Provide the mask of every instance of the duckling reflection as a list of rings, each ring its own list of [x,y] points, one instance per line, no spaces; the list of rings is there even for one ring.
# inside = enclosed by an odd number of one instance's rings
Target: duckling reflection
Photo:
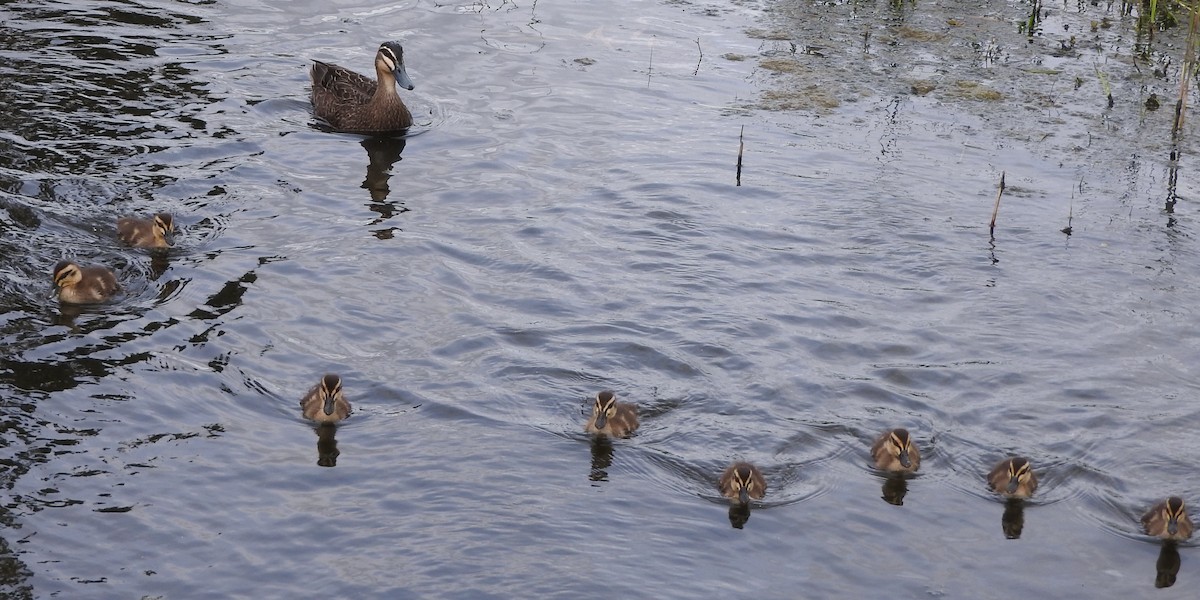
[[[1182,498],[1176,496],[1172,496],[1157,503],[1146,513],[1141,517],[1141,522],[1147,534],[1169,542],[1183,541],[1191,537],[1194,527],[1187,513],[1187,508]]]
[[[1020,499],[1009,499],[1006,501],[1006,505],[1002,517],[1002,531],[1007,539],[1019,539],[1023,531],[1024,519],[1024,504]]]
[[[1162,545],[1156,564],[1156,571],[1155,588],[1162,588],[1171,587],[1176,581],[1177,575],[1181,566],[1181,559],[1176,543],[1172,542],[1167,542]]]
[[[52,279],[57,289],[57,295],[60,303],[71,304],[96,304],[109,300],[119,291],[120,287],[112,270],[101,266],[82,267],[71,261],[64,260],[56,264],[52,273]]]
[[[395,207],[389,203],[384,203],[389,193],[390,188],[388,183],[392,175],[391,170],[394,164],[399,161],[406,144],[406,138],[372,137],[360,141],[367,153],[369,161],[365,178],[362,187],[370,192],[371,199],[382,205],[372,205],[371,209],[381,214],[381,220],[386,220],[398,212],[404,212],[404,209],[397,211]]]
[[[892,474],[885,478],[882,488],[882,499],[891,504],[897,506],[902,506],[907,492],[907,478],[900,474]]]
[[[988,475],[989,486],[995,492],[1006,498],[1015,499],[1023,499],[1031,497],[1037,488],[1038,482],[1028,458],[1020,457],[1014,457],[1000,461]]]
[[[341,377],[335,374],[325,374],[317,385],[312,388],[300,402],[304,418],[325,424],[332,424],[342,420],[349,416],[351,409],[350,404],[343,395]]]
[[[637,429],[638,425],[637,410],[634,405],[617,401],[615,393],[611,391],[602,391],[597,394],[594,404],[592,414],[585,426],[585,431],[592,434],[616,437],[627,437]]]
[[[156,281],[160,279],[170,266],[169,255],[166,251],[152,251],[150,255],[149,273],[148,278],[151,280]],[[171,295],[164,289],[164,294],[159,297],[165,299]]]
[[[340,454],[335,436],[336,430],[336,426],[331,423],[323,423],[316,426],[314,429],[318,437],[317,446],[318,458],[317,465],[324,467],[336,467],[337,458]]]
[[[604,436],[596,436],[591,441],[591,469],[589,479],[595,482],[600,482],[607,481],[608,477],[607,469],[611,466],[613,458],[613,446],[610,440]]]
[[[750,504],[732,503],[729,508],[728,512],[728,516],[731,526],[736,529],[743,529],[750,517]]]
[[[918,470],[920,465],[920,453],[907,430],[902,428],[897,428],[885,432],[872,444],[871,453],[875,468],[884,471],[902,473],[912,473]]]

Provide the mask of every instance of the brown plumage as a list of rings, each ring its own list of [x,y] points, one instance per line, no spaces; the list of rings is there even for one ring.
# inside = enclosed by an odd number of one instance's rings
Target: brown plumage
[[[172,216],[167,213],[159,213],[149,218],[143,219],[131,217],[118,218],[117,225],[118,235],[123,242],[135,247],[150,248],[165,248],[173,245],[172,236],[175,230]]]
[[[335,131],[373,135],[401,132],[412,125],[412,115],[396,91],[397,84],[409,90],[414,87],[405,70],[402,47],[398,42],[390,41],[382,44],[377,51],[374,62],[378,81],[337,65],[315,61],[310,71],[312,86],[311,99],[315,116]]]
[[[304,418],[321,423],[335,423],[348,417],[351,412],[350,404],[343,395],[341,378],[334,374],[325,374],[317,385],[312,388],[301,401],[302,413]]]
[[[760,470],[754,465],[747,462],[735,462],[722,473],[719,480],[719,489],[723,496],[738,504],[747,504],[751,498],[759,500],[764,497],[767,486]]]
[[[602,391],[597,394],[594,404],[592,414],[585,426],[585,430],[589,433],[617,437],[626,437],[635,431],[639,425],[635,406],[628,403],[617,402],[614,392],[610,391]]]
[[[64,260],[55,265],[52,276],[60,302],[71,304],[90,304],[103,302],[111,298],[120,288],[113,271],[105,267],[97,266],[82,267],[73,262]]]
[[[988,475],[989,485],[993,491],[1007,498],[1022,499],[1032,497],[1037,487],[1038,483],[1030,462],[1025,457],[1013,457],[1002,461],[996,465]]]
[[[1188,515],[1186,507],[1182,497],[1172,496],[1156,504],[1140,519],[1147,534],[1168,541],[1182,541],[1190,538],[1194,529],[1193,524]]]
[[[906,429],[898,428],[884,432],[872,445],[871,454],[876,468],[885,471],[905,473],[909,473],[917,471],[920,465],[920,452]]]

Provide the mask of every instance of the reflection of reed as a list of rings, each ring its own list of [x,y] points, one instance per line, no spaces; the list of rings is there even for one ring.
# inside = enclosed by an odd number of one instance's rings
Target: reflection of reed
[[[728,513],[729,520],[733,528],[742,529],[750,517],[750,508],[749,504],[734,503],[730,505]]]
[[[1165,542],[1162,547],[1156,563],[1156,571],[1155,588],[1164,588],[1172,586],[1175,582],[1176,578],[1181,566],[1181,558],[1175,543],[1171,542]]]
[[[590,480],[595,481],[607,481],[608,475],[606,469],[612,464],[613,447],[611,441],[605,436],[597,436],[592,439],[591,446],[591,465]]]
[[[335,438],[336,426],[332,424],[324,424],[314,427],[318,437],[317,447],[318,455],[317,465],[324,467],[335,467],[337,459],[340,453],[337,447],[337,443]]]
[[[882,487],[882,498],[891,505],[902,506],[907,492],[907,479],[902,475],[896,474],[886,478]]]
[[[1024,507],[1023,501],[1019,499],[1010,499],[1006,502],[1006,506],[1002,518],[1002,529],[1007,539],[1019,539],[1023,531],[1024,519],[1023,513]]]
[[[363,140],[361,144],[367,152],[369,160],[366,178],[361,186],[369,191],[373,201],[381,203],[385,201],[389,193],[390,189],[388,182],[391,176],[391,168],[399,160],[406,143],[405,138],[372,137]],[[384,220],[392,216],[372,207],[383,215]]]

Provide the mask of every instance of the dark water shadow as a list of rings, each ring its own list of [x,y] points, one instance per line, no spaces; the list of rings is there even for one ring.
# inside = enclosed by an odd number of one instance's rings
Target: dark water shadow
[[[1175,584],[1177,576],[1181,566],[1181,558],[1176,544],[1172,542],[1167,542],[1163,544],[1156,562],[1156,569],[1155,588],[1162,588],[1170,587]]]
[[[33,589],[28,581],[32,574],[31,570],[20,560],[5,538],[0,537],[0,596],[7,599],[21,599],[34,598]]]
[[[1023,500],[1017,499],[1009,499],[1006,503],[1004,511],[1002,515],[1002,531],[1007,539],[1019,539],[1023,531],[1024,521],[1024,504]]]
[[[317,446],[317,450],[318,456],[317,465],[324,467],[335,467],[337,463],[337,459],[340,453],[337,447],[336,434],[336,426],[332,424],[322,424],[313,428],[318,437]]]

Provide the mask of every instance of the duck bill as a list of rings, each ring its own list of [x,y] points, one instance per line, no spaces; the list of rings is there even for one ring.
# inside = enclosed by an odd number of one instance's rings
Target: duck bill
[[[911,468],[911,462],[908,450],[903,450],[898,454],[898,459],[900,463],[903,468]]]
[[[594,428],[598,430],[606,428],[607,422],[607,416],[603,413],[601,413],[596,416],[594,423]]]
[[[1019,478],[1015,477],[1011,477],[1008,483],[1007,488],[1007,493],[1011,495],[1016,493],[1020,483]]]
[[[1171,517],[1167,523],[1167,531],[1169,535],[1173,536],[1177,535],[1178,531],[1178,521],[1176,517]]]
[[[407,90],[413,90],[415,87],[406,72],[404,65],[400,63],[393,71],[397,84]]]
[[[749,495],[748,490],[745,486],[739,489],[738,498],[741,504],[749,504]]]
[[[335,399],[331,396],[325,399],[323,407],[323,411],[325,415],[333,415],[335,406]]]

